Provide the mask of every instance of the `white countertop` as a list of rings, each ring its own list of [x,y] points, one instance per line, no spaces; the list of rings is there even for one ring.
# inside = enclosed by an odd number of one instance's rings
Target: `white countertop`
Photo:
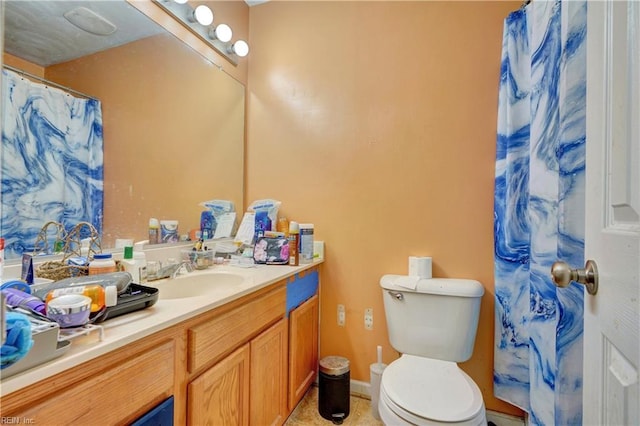
[[[206,270],[192,272],[175,279],[150,282],[144,285],[159,288],[161,297],[154,305],[146,309],[110,319],[101,324],[104,328],[103,341],[99,340],[98,332],[73,339],[70,349],[62,356],[0,381],[0,396],[4,396],[25,387],[143,338],[248,294],[321,263],[320,260],[313,263],[298,266],[260,265],[250,268],[245,268],[234,266],[215,266]],[[245,279],[233,285],[218,285],[200,296],[170,299],[162,299],[162,287],[180,285],[181,281],[201,275],[217,273],[240,275]]]

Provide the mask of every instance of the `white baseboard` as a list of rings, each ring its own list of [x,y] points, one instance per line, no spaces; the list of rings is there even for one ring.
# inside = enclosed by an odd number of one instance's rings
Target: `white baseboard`
[[[360,381],[356,380],[350,380],[350,395],[356,396],[367,399],[371,399],[371,386],[369,382]]]
[[[526,423],[523,418],[518,417],[498,412],[487,410],[486,413],[487,421],[493,423],[497,426],[522,426]],[[369,382],[354,380],[350,380],[350,393],[351,395],[367,399],[371,399],[371,386]]]

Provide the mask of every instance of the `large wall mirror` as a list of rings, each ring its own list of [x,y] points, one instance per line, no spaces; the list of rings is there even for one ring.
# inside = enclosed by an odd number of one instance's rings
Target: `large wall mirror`
[[[123,0],[104,1],[4,1],[4,64],[42,77],[47,80],[97,99],[101,102],[103,127],[104,195],[102,229],[102,248],[112,247],[117,238],[146,239],[149,218],[178,220],[180,234],[199,228],[200,202],[213,199],[231,200],[238,211],[243,212],[244,106],[244,86]],[[118,27],[112,35],[96,36],[73,26],[63,15],[69,10],[84,7],[101,15]],[[130,39],[121,38],[131,27],[139,33]],[[92,40],[103,42],[111,38],[113,42],[93,48]],[[83,49],[81,53],[68,51],[71,47]],[[65,27],[65,34],[64,39],[59,25]],[[69,28],[75,30],[71,36],[66,33]],[[42,216],[42,225],[50,219]],[[46,54],[56,52],[57,58]]]

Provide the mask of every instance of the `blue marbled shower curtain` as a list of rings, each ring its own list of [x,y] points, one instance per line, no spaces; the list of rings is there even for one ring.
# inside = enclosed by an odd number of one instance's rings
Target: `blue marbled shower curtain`
[[[586,1],[549,1],[535,0],[525,8],[514,12],[505,19],[500,86],[495,189],[495,320],[494,390],[495,396],[528,411],[531,424],[554,425],[582,424],[583,288],[575,283],[564,289],[556,288],[550,278],[550,267],[555,260],[561,259],[576,267],[584,264],[584,209],[586,78]]]
[[[103,206],[103,141],[101,103],[93,99],[79,99],[63,91],[27,80],[8,70],[2,70],[2,144],[0,154],[0,175],[2,184],[0,194],[0,233],[5,239],[5,254],[7,258],[19,256],[22,252],[31,250],[39,231],[47,221],[61,222],[68,231],[80,221],[91,222],[101,233]]]

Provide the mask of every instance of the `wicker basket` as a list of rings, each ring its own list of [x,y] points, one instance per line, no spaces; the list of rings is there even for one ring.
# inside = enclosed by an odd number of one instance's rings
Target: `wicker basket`
[[[34,255],[40,253],[47,253],[50,249],[48,238],[50,233],[48,228],[55,227],[56,231],[53,247],[63,253],[62,259],[58,261],[46,261],[36,267],[35,273],[37,277],[49,279],[56,281],[75,276],[88,275],[88,266],[69,265],[68,260],[72,257],[77,257],[81,256],[81,247],[82,231],[86,229],[89,235],[89,249],[88,258],[92,260],[95,253],[101,253],[100,239],[97,231],[94,226],[86,222],[79,222],[70,232],[66,233],[62,224],[55,222],[48,222],[41,230],[36,240]]]

